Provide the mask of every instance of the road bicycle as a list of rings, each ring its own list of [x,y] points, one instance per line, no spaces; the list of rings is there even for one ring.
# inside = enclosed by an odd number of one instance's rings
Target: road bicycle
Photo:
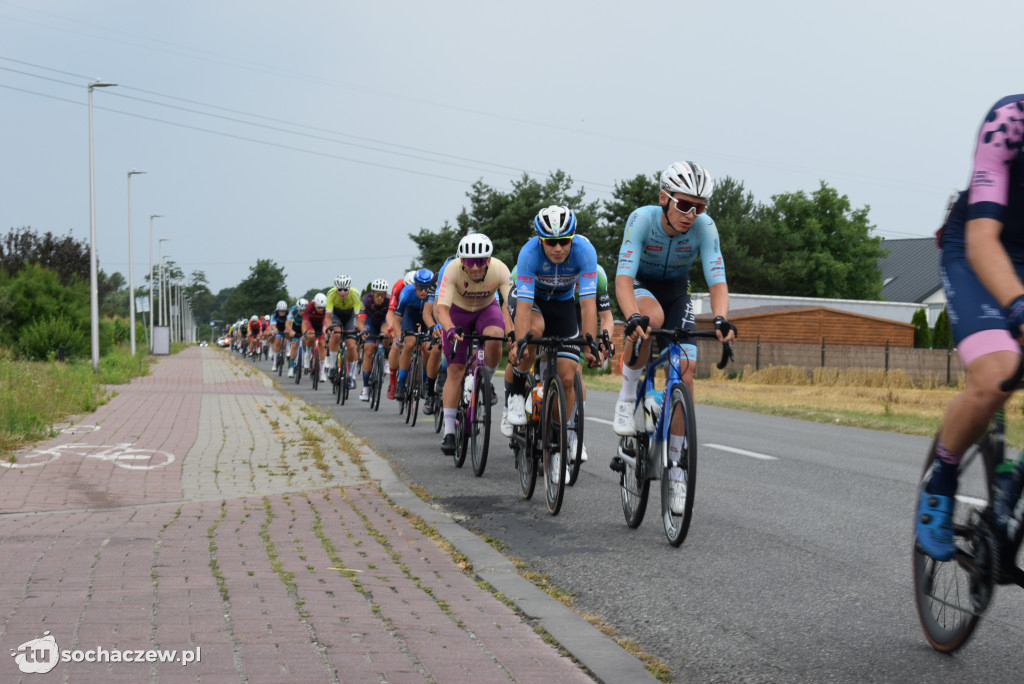
[[[461,468],[469,452],[474,474],[479,478],[484,472],[487,462],[491,421],[492,387],[487,375],[485,365],[485,341],[504,341],[505,337],[463,332],[462,328],[456,328],[456,333],[463,336],[462,342],[455,341],[449,361],[453,360],[458,344],[468,344],[464,379],[456,412],[456,450],[453,458],[456,467]]]
[[[434,430],[436,434],[440,434],[444,424],[442,399],[443,395],[443,389],[447,380],[447,366],[442,366],[435,381],[434,394],[435,398],[435,402],[433,418],[434,422]]]
[[[82,443],[71,443],[36,449],[24,454],[18,455],[15,460],[0,460],[0,465],[15,469],[41,466],[57,460],[65,455],[109,461],[118,467],[131,470],[150,470],[166,466],[175,461],[174,455],[168,452],[134,447],[131,443],[120,443],[113,445],[97,445]]]
[[[425,395],[424,388],[424,365],[422,347],[423,343],[429,343],[429,349],[436,345],[436,339],[430,331],[407,331],[402,332],[402,339],[412,336],[416,341],[413,346],[409,372],[406,379],[406,398],[399,402],[399,414],[405,414],[405,422],[413,427],[416,423],[420,400]]]
[[[304,363],[306,355],[305,347],[301,338],[297,346],[296,355],[293,368],[294,372],[294,383],[299,384],[305,367]]]
[[[959,465],[958,484],[953,519],[955,554],[949,561],[937,561],[923,552],[915,542],[913,552],[913,570],[916,607],[923,631],[930,645],[940,652],[952,653],[968,641],[991,602],[996,584],[1024,586],[1024,571],[1016,564],[1024,533],[1024,499],[1020,494],[1024,462],[1006,458],[1006,426],[1004,409],[995,415],[988,430],[964,455]],[[1005,472],[1017,483],[1007,499],[1001,500],[995,474]],[[933,441],[915,497],[919,500],[921,489],[930,479],[934,465],[934,445]],[[1002,383],[1002,391],[1010,391],[1019,387],[1024,370],[1023,364],[1013,377]]]
[[[311,377],[313,391],[318,390],[322,360],[320,356],[320,351],[322,342],[320,337],[314,336],[313,345],[307,350],[300,341],[300,352],[295,374],[296,383],[299,383],[300,375],[299,369],[307,354],[311,355],[309,361],[309,368],[305,370]],[[310,330],[305,333],[307,335],[315,335],[314,331]]]
[[[360,335],[357,331],[340,330],[341,342],[339,350],[335,355],[335,362],[332,375],[332,391],[336,399],[337,404],[344,405],[350,393],[350,384],[349,363],[347,359],[347,339],[360,340]],[[327,334],[330,334],[330,329],[328,329]]]
[[[649,334],[658,335],[668,346],[646,365],[637,393],[636,406],[646,403],[644,398],[657,396],[655,382],[657,371],[661,366],[667,366],[666,390],[660,407],[645,405],[645,426],[652,428],[627,437],[620,437],[616,455],[610,467],[620,473],[620,496],[622,508],[628,528],[635,529],[642,523],[646,511],[651,481],[660,479],[662,516],[665,533],[671,545],[677,547],[685,540],[691,522],[696,483],[698,450],[695,409],[690,390],[682,380],[683,364],[692,363],[683,353],[680,345],[698,338],[717,339],[716,331],[677,329],[652,329]],[[681,469],[681,503],[673,511],[671,493],[672,483],[669,472],[672,467]],[[732,345],[723,342],[722,357],[716,365],[720,370],[733,358]],[[678,459],[672,459],[670,452],[670,436],[681,436],[683,440]],[[640,340],[633,346],[633,359],[638,352]]]
[[[385,371],[387,354],[382,343],[383,337],[379,335],[377,343],[372,359],[369,382],[369,401],[371,410],[378,411],[383,387],[387,380]]]
[[[275,336],[281,339],[281,345],[279,350],[275,355],[275,361],[274,366],[279,377],[283,375],[283,370],[285,365],[286,351],[289,342],[284,335],[279,333]]]
[[[535,387],[537,380],[533,373],[528,374],[527,383],[532,397],[537,395],[540,400],[533,403],[525,426],[513,426],[513,434],[509,444],[515,456],[523,499],[532,499],[539,469],[544,473],[545,497],[548,510],[551,515],[558,515],[562,504],[569,466],[565,456],[579,464],[582,450],[583,396],[581,381],[574,385],[575,396],[574,421],[567,420],[566,393],[557,370],[558,351],[565,346],[588,345],[596,356],[600,353],[590,333],[583,337],[534,337],[531,332],[517,342],[519,355],[528,344],[537,345],[541,374],[539,387]],[[575,433],[575,453],[567,454],[571,433]],[[578,465],[572,465],[575,469],[578,476]]]

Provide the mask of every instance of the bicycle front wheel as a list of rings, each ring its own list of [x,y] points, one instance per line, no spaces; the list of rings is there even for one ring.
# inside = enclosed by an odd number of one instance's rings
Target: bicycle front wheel
[[[486,379],[482,371],[478,371],[475,381],[475,390],[472,404],[468,409],[467,413],[471,414],[472,418],[469,422],[469,440],[474,474],[478,477],[482,476],[486,466],[489,446],[489,437],[491,421],[491,385]]]
[[[914,544],[913,561],[915,599],[919,619],[928,642],[939,652],[951,653],[966,643],[976,628],[992,597],[995,560],[995,540],[992,527],[992,474],[983,450],[975,444],[964,456],[961,462],[953,521],[956,553],[953,559],[943,562],[929,557]],[[918,492],[930,478],[934,462],[934,444],[926,462]]]
[[[536,425],[532,420],[524,427],[514,426],[513,448],[516,458],[516,466],[518,471],[522,495],[525,500],[531,499],[535,489],[537,473],[536,469],[535,444],[536,435],[538,431]],[[524,435],[524,444],[519,442],[518,438],[520,432]]]
[[[668,438],[662,442],[661,464],[662,468],[661,478],[662,510],[665,533],[671,545],[677,547],[685,540],[691,522],[697,469],[697,443],[696,420],[693,402],[688,387],[682,383],[676,383],[671,393],[670,412],[668,416]],[[670,442],[673,436],[684,439],[678,457],[678,467],[681,471],[675,479],[670,478],[671,464]]]
[[[314,349],[313,354],[310,373],[313,391],[318,389],[318,388],[321,365],[321,360],[318,351]]]
[[[383,357],[378,354],[375,354],[371,374],[370,406],[373,411],[379,410],[382,387],[384,383],[383,362]]]
[[[573,486],[577,480],[582,462],[584,426],[583,388],[581,374],[577,369],[574,380],[574,392],[575,396],[574,417],[571,427],[567,427],[568,433],[576,439],[569,441],[576,446],[570,455],[570,462],[567,467],[568,477],[568,485]]]
[[[560,377],[550,378],[545,388],[542,419],[543,423],[543,435],[542,446],[546,501],[549,513],[555,516],[559,512],[562,504],[566,479],[567,451],[568,442],[567,437],[566,422],[565,392]]]

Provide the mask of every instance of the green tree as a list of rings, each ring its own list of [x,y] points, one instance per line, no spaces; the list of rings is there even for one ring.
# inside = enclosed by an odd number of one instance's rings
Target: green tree
[[[188,284],[183,288],[188,300],[195,319],[201,326],[209,327],[210,322],[218,318],[219,312],[216,299],[209,289],[207,278],[203,270],[193,270]]]
[[[446,258],[453,255],[461,238],[470,233],[481,233],[487,235],[494,245],[494,256],[513,268],[517,261],[519,249],[534,235],[533,220],[540,208],[554,204],[566,206],[574,210],[577,216],[579,233],[589,236],[597,221],[598,203],[585,201],[584,188],[575,189],[572,177],[560,170],[551,173],[543,183],[525,174],[512,182],[512,190],[506,193],[490,187],[478,180],[468,193],[469,207],[464,207],[457,217],[455,227],[446,222],[438,232],[423,229],[410,236],[419,249],[419,263],[410,267],[424,266],[432,270],[440,268]]]
[[[19,229],[11,229],[9,233],[0,240],[0,268],[13,276],[30,264],[38,264],[57,273],[61,284],[69,285],[77,278],[87,282],[90,278],[89,242],[85,239],[77,241],[69,234],[62,237],[55,237],[50,231],[40,236],[27,226]]]
[[[931,348],[932,344],[932,340],[931,331],[928,325],[926,311],[923,307],[915,312],[911,322],[916,326],[915,332],[914,343],[915,348]]]
[[[614,299],[614,278],[625,227],[631,213],[639,207],[657,204],[660,191],[660,173],[654,173],[650,177],[639,174],[629,180],[616,182],[612,194],[612,200],[602,201],[598,216],[599,220],[596,228],[587,234],[597,249],[599,263],[604,267],[609,280],[610,293]]]
[[[283,268],[276,265],[271,259],[260,259],[250,270],[249,276],[240,283],[228,297],[223,306],[223,311],[227,320],[245,317],[255,314],[259,315],[269,312],[279,299],[287,299],[286,278]]]
[[[946,309],[945,307],[938,316],[932,334],[932,347],[936,349],[951,349],[953,346],[953,336]]]

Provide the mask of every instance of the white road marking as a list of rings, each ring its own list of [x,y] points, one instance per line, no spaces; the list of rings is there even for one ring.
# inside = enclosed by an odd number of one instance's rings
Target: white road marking
[[[604,424],[611,426],[613,423],[612,421],[598,418],[590,417],[585,417],[585,420],[587,420]]]
[[[762,460],[778,460],[778,458],[770,455],[740,449],[717,444],[706,443],[702,445],[705,448],[712,448],[721,450]]]

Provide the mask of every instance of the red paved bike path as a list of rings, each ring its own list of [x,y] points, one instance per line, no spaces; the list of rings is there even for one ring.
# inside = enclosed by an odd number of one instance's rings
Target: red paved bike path
[[[0,467],[0,636],[12,657],[0,665],[0,682],[510,682],[582,682],[594,679],[578,664],[542,639],[528,622],[457,567],[450,555],[392,507],[363,465],[373,454],[366,448],[314,456],[301,431],[317,428],[299,405],[221,350],[193,348],[157,362],[151,375],[115,389],[118,395],[66,432]],[[176,663],[110,662],[128,651],[131,659],[154,649],[175,651]],[[74,662],[92,651],[108,662]],[[131,454],[132,460],[116,462],[111,453]],[[198,661],[180,663],[183,650]],[[53,642],[25,645],[45,635]]]

